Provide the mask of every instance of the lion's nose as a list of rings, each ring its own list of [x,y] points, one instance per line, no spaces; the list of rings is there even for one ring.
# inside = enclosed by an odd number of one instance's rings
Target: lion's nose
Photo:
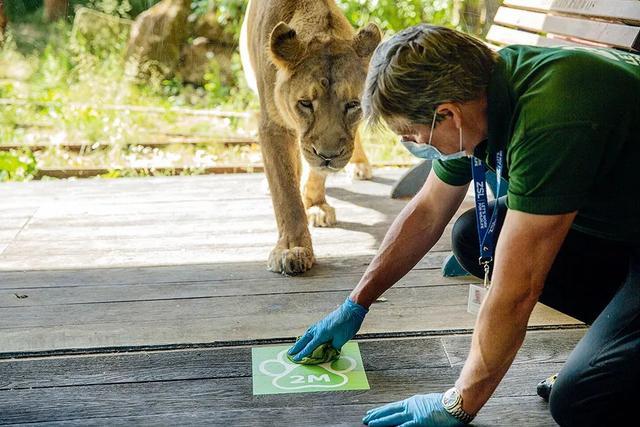
[[[312,148],[315,155],[316,155],[326,162],[328,162],[340,156],[345,152],[345,151],[344,147],[339,150],[327,150],[325,149],[321,151],[316,148],[313,144]]]

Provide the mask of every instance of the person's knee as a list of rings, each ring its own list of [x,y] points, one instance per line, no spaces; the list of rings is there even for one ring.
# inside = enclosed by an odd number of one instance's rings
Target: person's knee
[[[466,260],[473,257],[477,263],[478,241],[476,226],[475,209],[470,209],[462,214],[455,222],[452,229],[452,251],[458,260]]]
[[[566,381],[562,381],[560,375],[554,384],[553,384],[549,398],[549,410],[554,420],[561,426],[568,426],[573,425],[572,419],[573,405],[571,389],[571,385]]]
[[[568,377],[561,372],[553,386],[549,400],[549,410],[554,420],[562,427],[569,427],[578,426],[583,427],[611,425],[627,425],[628,417],[628,412],[622,411],[614,402],[619,401],[606,390],[598,389],[601,385],[587,381],[585,377]],[[608,424],[608,422],[616,420],[615,424]]]

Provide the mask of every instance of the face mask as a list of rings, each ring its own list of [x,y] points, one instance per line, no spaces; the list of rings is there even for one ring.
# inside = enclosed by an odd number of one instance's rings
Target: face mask
[[[468,156],[467,155],[463,148],[462,127],[460,127],[460,151],[450,154],[444,154],[438,150],[435,146],[431,145],[432,138],[436,121],[436,114],[434,114],[431,129],[429,141],[427,145],[401,139],[400,141],[407,150],[416,157],[428,160],[443,160],[443,161],[456,159]]]

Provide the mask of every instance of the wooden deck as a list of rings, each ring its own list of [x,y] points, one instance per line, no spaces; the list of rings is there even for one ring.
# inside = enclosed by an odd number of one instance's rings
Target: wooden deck
[[[352,183],[343,175],[332,176],[328,190],[329,202],[336,207],[339,221],[337,228],[312,230],[318,265],[302,277],[284,277],[265,271],[265,260],[277,236],[270,202],[261,174],[140,179],[31,182],[0,184],[0,424],[56,422],[67,425],[143,424],[272,425],[356,425],[367,408],[418,393],[441,391],[453,383],[465,358],[474,318],[465,312],[468,278],[447,279],[440,276],[439,266],[451,247],[448,233],[408,276],[384,295],[388,301],[374,305],[360,333],[361,350],[371,386],[369,391],[263,396],[251,396],[251,346],[293,341],[306,327],[339,304],[357,282],[391,222],[406,202],[390,200],[387,194],[402,170],[377,170],[374,181]],[[531,319],[529,336],[513,368],[477,421],[478,425],[554,426],[545,404],[535,396],[535,382],[557,371],[584,330],[580,323],[540,304]]]

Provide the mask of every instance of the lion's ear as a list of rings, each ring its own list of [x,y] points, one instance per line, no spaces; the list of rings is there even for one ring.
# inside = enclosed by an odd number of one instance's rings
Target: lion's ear
[[[277,66],[285,68],[290,68],[296,65],[302,58],[304,51],[304,46],[297,36],[296,31],[289,26],[285,22],[280,22],[272,31],[270,37],[270,48],[272,60]]]
[[[381,41],[382,35],[380,29],[376,24],[372,23],[359,30],[355,36],[353,42],[353,48],[360,57],[366,58],[370,56]]]

